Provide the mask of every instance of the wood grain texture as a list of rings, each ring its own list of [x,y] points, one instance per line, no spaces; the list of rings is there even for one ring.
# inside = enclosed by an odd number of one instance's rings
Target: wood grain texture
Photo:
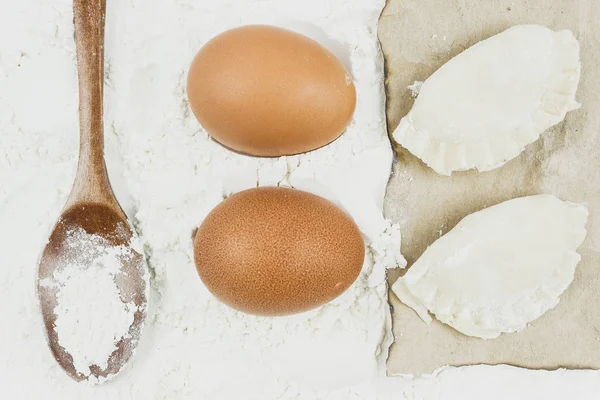
[[[111,189],[104,158],[103,103],[104,51],[104,40],[106,0],[74,0],[74,17],[79,83],[80,143],[79,161],[74,185],[65,209],[69,208],[78,203],[91,202],[101,203],[126,218]]]

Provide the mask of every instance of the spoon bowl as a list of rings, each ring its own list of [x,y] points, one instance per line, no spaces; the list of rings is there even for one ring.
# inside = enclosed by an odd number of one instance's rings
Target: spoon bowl
[[[118,373],[122,366],[132,355],[141,335],[141,329],[145,317],[146,297],[145,266],[144,257],[135,249],[136,235],[129,225],[127,220],[113,210],[101,204],[88,204],[82,203],[65,211],[56,225],[43,252],[39,267],[38,292],[41,300],[40,304],[51,350],[56,360],[71,377],[79,381],[88,380],[93,377],[97,380],[104,380]],[[90,365],[90,376],[77,371],[73,358],[59,342],[58,333],[55,328],[56,324],[56,316],[54,311],[58,304],[57,296],[59,288],[54,279],[55,273],[66,273],[65,269],[75,265],[85,265],[93,262],[92,258],[97,250],[98,242],[85,240],[73,246],[73,232],[83,231],[88,235],[104,239],[103,243],[111,247],[129,249],[118,257],[122,268],[115,276],[115,283],[119,290],[120,300],[125,304],[131,304],[135,310],[133,322],[124,336],[116,343],[116,347],[107,360],[107,366],[103,368],[96,365]]]

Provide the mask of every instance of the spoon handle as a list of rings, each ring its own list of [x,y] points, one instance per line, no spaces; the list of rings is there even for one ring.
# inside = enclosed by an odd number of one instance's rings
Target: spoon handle
[[[75,36],[79,83],[80,146],[79,160],[75,182],[67,206],[83,201],[90,202],[116,203],[109,182],[104,159],[103,106],[104,46],[104,39],[106,0],[73,0]]]

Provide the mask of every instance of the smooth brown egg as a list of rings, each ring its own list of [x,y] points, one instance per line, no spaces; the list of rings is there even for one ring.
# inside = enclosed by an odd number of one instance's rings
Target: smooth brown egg
[[[351,120],[356,104],[356,94],[354,85],[349,73],[333,54],[312,39],[288,30],[272,26],[252,25],[230,30],[218,35],[201,48],[190,67],[187,84],[187,92],[192,111],[208,134],[223,145],[240,152],[258,156],[277,156],[297,154],[316,149],[333,141],[343,133]]]
[[[357,278],[362,268],[365,252],[364,244],[360,231],[350,216],[331,202],[318,196],[298,190],[278,187],[266,187],[247,190],[230,196],[211,211],[197,231],[194,242],[194,253],[197,270],[203,282],[216,297],[231,307],[247,313],[259,315],[285,315],[301,312],[323,305],[343,293]]]

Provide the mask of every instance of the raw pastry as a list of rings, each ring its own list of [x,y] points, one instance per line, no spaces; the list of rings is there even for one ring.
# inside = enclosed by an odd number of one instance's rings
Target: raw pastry
[[[567,30],[556,32],[545,27],[534,25],[519,25],[474,45],[445,64],[425,81],[411,111],[402,119],[393,136],[396,141],[440,174],[449,176],[451,172],[477,168],[480,172],[497,168],[521,153],[526,145],[536,141],[544,130],[562,121],[568,111],[576,109],[581,105],[574,100],[580,76],[579,45],[572,33]]]
[[[575,268],[581,257],[576,251],[585,238],[588,212],[585,206],[562,201],[551,195],[538,195],[510,200],[467,216],[453,229],[430,246],[402,278],[394,284],[393,290],[402,302],[414,309],[425,322],[432,322],[428,310],[438,319],[466,335],[484,338],[494,338],[505,332],[514,332],[525,328],[528,322],[533,321],[558,304],[560,296],[573,280]]]

